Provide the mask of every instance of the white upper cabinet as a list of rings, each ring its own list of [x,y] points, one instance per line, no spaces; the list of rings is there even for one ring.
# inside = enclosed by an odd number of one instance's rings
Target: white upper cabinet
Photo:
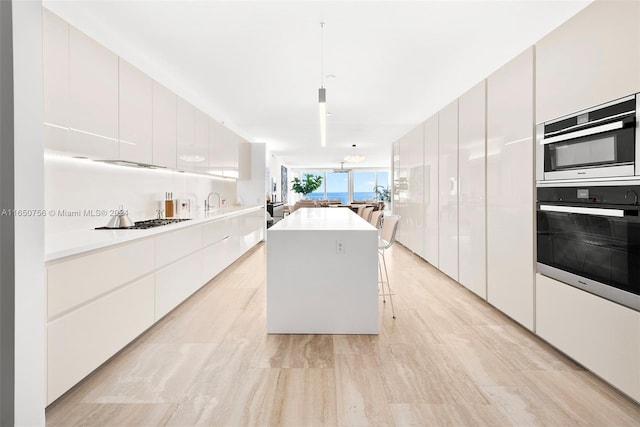
[[[153,82],[150,77],[120,58],[119,63],[119,135],[120,159],[148,164],[152,162],[152,140]]]
[[[196,108],[194,115],[194,160],[193,169],[197,172],[205,173],[209,171],[209,134],[208,136],[209,128],[209,117],[204,113],[197,109]]]
[[[485,222],[486,218],[485,175],[485,153],[486,85],[484,80],[459,98],[459,240],[459,282],[482,298],[486,299],[486,251]]]
[[[456,100],[442,109],[439,114],[439,269],[452,278],[458,281],[458,101]]]
[[[424,167],[424,227],[422,237],[424,240],[424,257],[428,262],[437,267],[439,266],[439,246],[438,242],[439,228],[439,146],[439,132],[438,113],[427,120],[424,124],[424,159],[423,163]]]
[[[195,150],[194,138],[195,124],[195,107],[190,104],[181,98],[177,96],[177,168],[185,171],[193,169]]]
[[[176,156],[177,150],[176,146],[177,136],[177,97],[173,92],[156,82],[153,82],[153,125],[152,164],[172,168],[176,168]]]
[[[621,1],[595,1],[541,40],[536,45],[536,123],[556,118],[640,91],[640,3],[636,0],[625,0]]]
[[[74,28],[70,26],[69,33],[69,82],[70,90],[69,125],[71,129],[69,149],[72,153],[100,159],[115,159],[119,157],[118,136],[118,57],[96,42]]]
[[[69,133],[68,129],[69,123],[69,25],[64,21],[46,9],[43,9],[43,71],[44,133],[44,146],[49,149],[66,152],[68,143]]]
[[[534,48],[529,48],[490,76],[487,81],[487,263],[487,283],[488,301],[509,316],[529,329],[533,329],[534,263],[534,189],[533,94]]]
[[[238,178],[239,160],[239,145],[242,139],[223,125],[210,117],[209,122],[209,169],[214,173],[218,175]]]

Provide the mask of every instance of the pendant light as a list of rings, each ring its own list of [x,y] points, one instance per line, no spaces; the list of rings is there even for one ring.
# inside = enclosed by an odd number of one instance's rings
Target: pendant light
[[[363,161],[366,158],[362,155],[357,154],[355,150],[356,148],[356,144],[352,144],[352,153],[344,157],[344,161],[351,163],[355,163]]]
[[[321,86],[319,92],[319,108],[320,138],[322,147],[326,147],[326,90],[323,85],[324,78],[323,73],[323,34],[324,22],[320,22],[321,30],[321,41],[320,58]]]

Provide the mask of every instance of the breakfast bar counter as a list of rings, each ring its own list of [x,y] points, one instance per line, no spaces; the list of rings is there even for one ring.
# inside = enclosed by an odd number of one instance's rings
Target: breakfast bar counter
[[[330,334],[378,334],[377,229],[349,209],[300,208],[267,230],[267,333]]]

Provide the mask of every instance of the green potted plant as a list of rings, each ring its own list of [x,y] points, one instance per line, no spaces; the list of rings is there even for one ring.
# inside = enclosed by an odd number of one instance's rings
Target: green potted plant
[[[305,197],[317,189],[322,185],[322,176],[319,175],[305,174],[302,180],[296,177],[292,180],[292,191],[301,194]]]
[[[376,200],[378,201],[380,206],[380,210],[384,210],[384,203],[386,202],[390,203],[391,201],[391,191],[387,185],[387,187],[380,185],[376,185],[373,189],[376,196]]]

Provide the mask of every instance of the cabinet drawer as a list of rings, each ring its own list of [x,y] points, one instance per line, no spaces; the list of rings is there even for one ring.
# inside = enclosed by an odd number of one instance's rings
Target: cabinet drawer
[[[47,317],[51,319],[70,309],[119,287],[154,270],[154,244],[152,239],[147,239],[106,250],[85,256],[47,266],[47,288],[48,292]]]
[[[224,239],[229,237],[232,233],[232,223],[228,220],[222,220],[206,224],[202,226],[202,246],[205,247],[212,244],[219,242]]]
[[[156,300],[155,318],[157,321],[187,298],[194,292],[201,287],[203,283],[202,276],[202,252],[198,252],[157,271],[155,277],[156,287],[155,302]]]
[[[154,284],[153,275],[149,275],[105,297],[84,306],[47,324],[47,404],[50,403],[107,360],[154,323]]]
[[[156,268],[160,268],[185,256],[195,252],[201,249],[202,241],[202,226],[193,226],[168,233],[163,234],[155,238],[156,244],[155,250],[156,252]]]
[[[234,248],[235,239],[228,237],[203,249],[203,282],[207,282],[213,278],[231,264],[237,257],[238,250]]]

